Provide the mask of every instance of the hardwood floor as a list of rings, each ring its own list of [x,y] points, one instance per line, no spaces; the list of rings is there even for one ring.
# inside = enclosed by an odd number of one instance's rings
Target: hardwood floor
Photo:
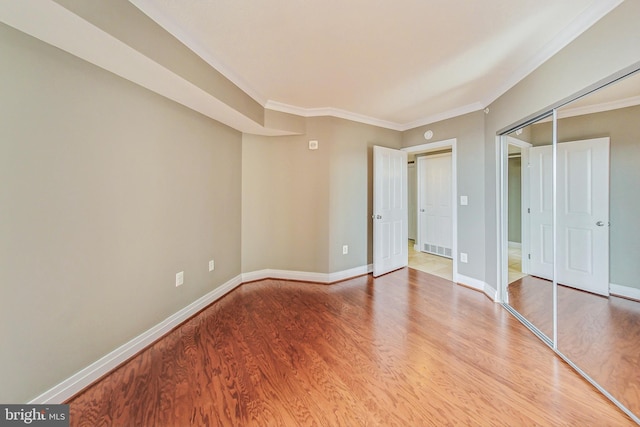
[[[508,295],[509,305],[512,307],[528,320],[550,339],[553,339],[553,282],[533,276],[526,276],[510,284],[508,288]]]
[[[511,315],[480,293],[428,274],[406,268],[375,279],[368,275],[329,286],[273,280],[245,284],[215,303],[69,402],[72,426],[186,426],[190,425],[323,426],[422,426],[471,425],[486,426],[633,425],[632,421],[587,383]]]
[[[634,301],[613,296],[604,297],[565,286],[558,286],[558,349],[635,414],[640,414],[640,302]],[[529,276],[509,286],[509,295],[510,305],[527,318],[550,338],[553,336],[552,283],[546,280]]]

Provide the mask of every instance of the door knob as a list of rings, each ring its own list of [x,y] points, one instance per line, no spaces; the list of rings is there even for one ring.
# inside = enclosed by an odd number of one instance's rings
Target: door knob
[[[601,227],[605,225],[605,223],[602,221],[597,221],[596,224],[597,226]],[[610,224],[608,223],[606,224],[608,225]]]

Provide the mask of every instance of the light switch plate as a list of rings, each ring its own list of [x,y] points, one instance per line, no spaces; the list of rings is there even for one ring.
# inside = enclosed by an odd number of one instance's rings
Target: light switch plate
[[[184,282],[184,272],[182,271],[176,274],[176,287],[181,286]]]
[[[464,206],[467,205],[468,205],[468,196],[460,196],[460,204]]]

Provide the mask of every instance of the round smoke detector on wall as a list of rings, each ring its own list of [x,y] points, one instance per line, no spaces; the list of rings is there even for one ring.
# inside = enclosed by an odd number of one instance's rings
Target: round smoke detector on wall
[[[433,131],[429,130],[427,130],[424,134],[424,138],[427,140],[429,140],[433,138]]]

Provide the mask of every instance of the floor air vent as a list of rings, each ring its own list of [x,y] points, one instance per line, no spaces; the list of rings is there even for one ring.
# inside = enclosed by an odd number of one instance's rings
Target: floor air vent
[[[428,244],[424,244],[423,247],[423,251],[429,253],[449,258],[452,258],[452,252],[451,248],[442,247],[442,246]]]

